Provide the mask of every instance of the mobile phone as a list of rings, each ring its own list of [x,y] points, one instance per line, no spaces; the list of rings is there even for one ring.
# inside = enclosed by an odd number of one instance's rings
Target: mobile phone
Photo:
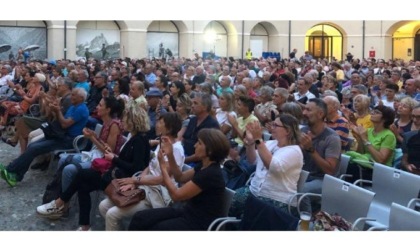
[[[161,148],[162,140],[162,133],[159,138],[159,145]]]
[[[275,121],[276,115],[274,111],[271,111],[271,121]]]

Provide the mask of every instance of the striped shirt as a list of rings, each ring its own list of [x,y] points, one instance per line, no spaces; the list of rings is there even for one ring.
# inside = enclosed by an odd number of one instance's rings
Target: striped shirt
[[[346,118],[337,115],[337,117],[332,120],[327,120],[327,126],[332,129],[340,136],[341,144],[341,149],[343,150],[347,150],[348,141],[349,129],[349,124]]]

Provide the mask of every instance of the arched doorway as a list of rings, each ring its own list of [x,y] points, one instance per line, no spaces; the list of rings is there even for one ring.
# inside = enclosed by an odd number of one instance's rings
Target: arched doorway
[[[324,59],[333,60],[331,59],[341,60],[343,57],[343,36],[341,32],[336,28],[328,24],[320,24],[313,27],[307,31],[305,41],[305,50],[310,52],[311,55],[316,59]]]
[[[178,57],[179,53],[179,30],[177,26],[171,21],[154,21],[148,26],[147,39],[147,49],[149,58],[159,58]]]
[[[392,44],[393,52],[392,57],[396,59],[402,59],[406,61],[413,60],[420,60],[420,21],[412,21],[414,22],[409,22],[402,25],[395,30],[392,35]]]
[[[264,52],[268,51],[269,45],[269,33],[267,29],[263,23],[257,23],[253,28],[250,33],[250,48],[253,53],[253,57],[261,57],[263,53]],[[246,47],[245,50],[247,49]]]
[[[28,49],[26,53],[30,59],[44,60],[48,57],[47,52],[48,31],[46,22],[42,21],[0,21],[0,45],[10,45],[5,47],[4,47],[0,53],[0,60],[17,59],[19,49]]]
[[[227,31],[226,29],[220,22],[216,21],[212,21],[205,27],[204,32],[204,39],[203,54],[208,53],[213,53],[217,56],[219,56],[226,57],[227,55],[228,47],[227,49],[228,41]]]
[[[118,24],[114,21],[81,21],[77,23],[76,42],[76,56],[80,58],[87,58],[104,59],[102,60],[120,58],[120,28]]]

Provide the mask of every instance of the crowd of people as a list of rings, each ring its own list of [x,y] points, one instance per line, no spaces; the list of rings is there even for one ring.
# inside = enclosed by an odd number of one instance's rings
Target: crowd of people
[[[90,140],[103,159],[110,163],[109,170],[101,171],[92,168],[92,159],[86,159],[83,154],[61,155],[57,168],[62,168],[61,190],[57,198],[36,208],[39,215],[48,218],[60,218],[66,215],[70,199],[77,193],[79,204],[79,230],[90,230],[91,192],[105,189],[115,178],[123,192],[137,188],[145,190],[147,197],[138,203],[125,207],[119,207],[107,197],[99,205],[100,214],[105,218],[106,230],[121,230],[123,218],[131,219],[128,230],[205,230],[214,219],[223,216],[222,206],[225,188],[237,176],[243,176],[231,188],[236,190],[229,212],[230,216],[242,216],[246,199],[252,195],[287,213],[289,200],[297,191],[297,185],[302,169],[310,172],[302,192],[321,193],[324,174],[338,176],[341,155],[346,154],[352,157],[348,170],[353,180],[371,177],[373,161],[420,175],[420,74],[420,61],[361,59],[352,57],[342,61],[312,58],[304,55],[298,59],[295,50],[290,59],[262,58],[232,59],[234,58],[204,59],[196,54],[194,58],[96,60],[92,58],[78,61],[60,60],[17,62],[12,60],[1,62],[0,93],[0,108],[2,141],[12,146],[20,146],[21,153],[8,165],[0,165],[0,177],[13,187],[22,181],[32,162],[38,156],[55,150],[73,148],[73,141],[79,134]],[[97,136],[94,130],[98,124],[103,126]],[[303,202],[306,208],[311,209],[311,202]],[[253,176],[248,184],[244,183],[253,171]],[[32,113],[32,107],[37,107],[39,113]]]

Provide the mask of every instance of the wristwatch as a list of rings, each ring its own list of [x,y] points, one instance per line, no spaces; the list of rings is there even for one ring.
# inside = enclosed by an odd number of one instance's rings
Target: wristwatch
[[[309,147],[311,148],[306,149],[307,152],[312,153],[315,151],[314,147]]]
[[[263,142],[263,140],[262,139],[258,139],[254,141],[256,142],[255,143],[257,146]]]
[[[364,144],[366,146],[372,145],[373,144],[369,141],[365,141]]]

